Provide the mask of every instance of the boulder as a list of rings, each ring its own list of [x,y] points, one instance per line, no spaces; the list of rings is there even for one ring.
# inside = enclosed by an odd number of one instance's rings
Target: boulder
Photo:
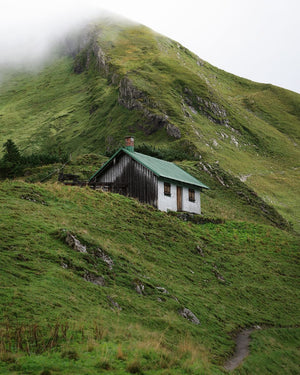
[[[113,261],[101,248],[97,248],[97,251],[96,256],[97,256],[103,260],[107,265],[110,270],[112,270],[113,266]]]
[[[182,308],[184,309],[179,310],[179,314],[189,321],[194,324],[199,325],[200,323],[199,319],[188,309],[186,308]]]
[[[105,282],[104,277],[95,275],[87,272],[84,276],[84,279],[89,282],[93,283],[93,284],[101,286],[105,286]]]
[[[78,239],[73,235],[69,232],[68,231],[65,240],[65,242],[72,248],[77,251],[83,253],[87,253],[86,246],[82,245]]]

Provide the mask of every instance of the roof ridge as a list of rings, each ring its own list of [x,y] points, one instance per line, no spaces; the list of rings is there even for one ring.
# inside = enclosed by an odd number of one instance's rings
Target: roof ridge
[[[90,179],[89,182],[99,174],[111,161],[116,156],[122,151],[129,156],[149,170],[155,175],[159,178],[179,182],[183,184],[201,188],[209,189],[206,185],[174,163],[148,155],[136,152],[137,151],[129,151],[128,149],[121,147]]]

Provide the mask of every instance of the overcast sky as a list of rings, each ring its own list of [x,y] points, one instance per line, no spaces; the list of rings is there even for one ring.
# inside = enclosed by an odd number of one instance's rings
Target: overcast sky
[[[300,0],[153,0],[149,1],[137,0],[0,0],[0,64],[5,61],[10,63],[39,57],[45,50],[49,41],[65,32],[77,23],[85,22],[89,17],[97,15],[104,9],[141,23],[179,42],[205,60],[218,67],[234,74],[260,82],[271,83],[300,93],[300,30],[299,26],[300,8]]]

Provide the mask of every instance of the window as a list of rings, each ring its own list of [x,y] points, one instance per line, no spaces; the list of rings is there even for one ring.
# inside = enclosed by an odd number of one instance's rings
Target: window
[[[194,202],[195,202],[195,190],[193,189],[189,189],[189,201]]]
[[[164,195],[169,196],[171,196],[171,187],[170,183],[166,183],[165,181],[164,186]]]

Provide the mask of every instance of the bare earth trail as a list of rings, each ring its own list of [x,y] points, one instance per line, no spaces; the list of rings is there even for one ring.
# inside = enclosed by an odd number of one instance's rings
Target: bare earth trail
[[[298,326],[283,326],[279,327],[271,326],[262,326],[256,325],[258,326],[251,327],[243,330],[239,333],[238,334],[235,339],[236,345],[235,351],[232,357],[228,359],[224,365],[224,368],[228,371],[232,371],[240,365],[243,361],[249,354],[249,344],[251,340],[250,336],[253,331],[257,330],[275,328],[284,328],[282,329],[291,328],[298,328]]]
[[[231,358],[225,363],[224,368],[229,371],[233,370],[241,364],[246,356],[248,356],[249,352],[250,334],[256,329],[254,328],[250,328],[244,330],[238,334],[235,341],[236,341],[236,347],[235,352]]]

